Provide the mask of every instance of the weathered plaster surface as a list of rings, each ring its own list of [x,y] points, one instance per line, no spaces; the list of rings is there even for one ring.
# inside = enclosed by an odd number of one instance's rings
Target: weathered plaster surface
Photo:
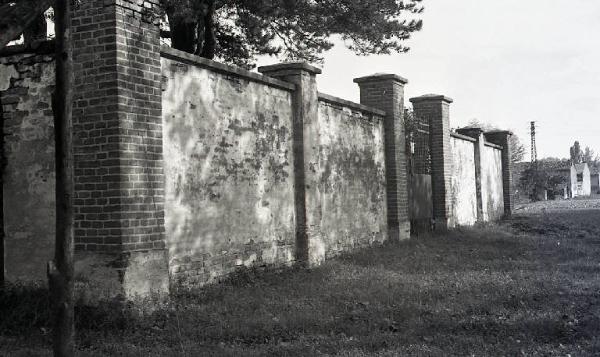
[[[463,225],[473,225],[477,220],[477,205],[474,148],[474,143],[470,141],[460,139],[452,136],[450,139],[452,171],[451,172],[451,203],[452,217],[449,226]]]
[[[494,221],[499,219],[503,216],[504,212],[503,183],[502,178],[502,171],[501,150],[496,148],[484,145],[481,154],[481,187],[482,197],[483,221]]]
[[[375,242],[382,242],[386,236],[386,206],[383,125],[381,118],[363,113],[343,106],[320,101],[318,121],[314,123],[316,135],[304,137],[310,147],[316,148],[306,157],[307,177],[307,223],[312,229],[310,258],[313,265],[326,258],[357,247],[370,245]]]
[[[202,284],[235,270],[235,266],[269,264],[289,264],[294,260],[295,235],[292,154],[292,106],[290,92],[233,75],[216,73],[207,69],[163,58],[163,130],[165,173],[166,178],[165,227],[172,276],[187,283]]]
[[[2,105],[5,135],[4,147],[7,163],[4,174],[4,221],[6,258],[5,262],[6,276],[8,280],[46,280],[46,262],[52,258],[54,251],[54,221],[55,189],[53,123],[51,107],[51,97],[54,81],[54,64],[52,56],[32,54],[19,54],[0,58],[0,101]]]

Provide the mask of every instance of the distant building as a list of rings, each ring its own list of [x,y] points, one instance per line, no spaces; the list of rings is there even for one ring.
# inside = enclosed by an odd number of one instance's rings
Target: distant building
[[[571,177],[570,181],[571,183],[570,187],[572,195],[572,197],[590,196],[592,191],[591,186],[591,173],[589,167],[587,163],[581,163],[579,164],[573,164],[571,167]]]
[[[592,194],[596,194],[600,193],[600,176],[598,167],[594,166],[590,169],[591,173],[591,192]]]
[[[563,178],[564,183],[560,184],[552,191],[540,192],[538,199],[572,198],[589,196],[593,193],[600,193],[599,173],[597,168],[593,167],[593,172],[587,163],[575,164],[569,164],[566,160],[562,162],[548,162],[540,161],[537,168],[551,176],[559,176]],[[527,162],[523,162],[514,164],[512,173],[515,196],[515,202],[524,202],[529,200],[528,193],[522,190],[520,186],[520,181],[525,171],[531,167],[531,163]]]

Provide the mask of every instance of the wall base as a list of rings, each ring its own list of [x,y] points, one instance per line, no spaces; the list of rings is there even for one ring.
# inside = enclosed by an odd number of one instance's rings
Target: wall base
[[[164,297],[168,295],[169,289],[169,278],[167,264],[167,250],[154,250],[138,252],[113,253],[75,252],[75,283],[76,297],[82,299],[84,303],[92,304],[101,300],[117,298],[133,299],[142,297]]]

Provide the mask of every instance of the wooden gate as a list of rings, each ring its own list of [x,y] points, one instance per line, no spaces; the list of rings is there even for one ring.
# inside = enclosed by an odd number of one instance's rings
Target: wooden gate
[[[409,204],[409,215],[411,223],[411,233],[414,234],[430,231],[432,226],[433,208],[432,196],[431,175],[430,136],[428,121],[416,118],[412,113],[407,112],[405,116],[407,165],[408,194]]]

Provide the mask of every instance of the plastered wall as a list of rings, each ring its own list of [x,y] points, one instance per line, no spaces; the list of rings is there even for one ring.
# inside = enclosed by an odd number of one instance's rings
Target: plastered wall
[[[473,225],[477,220],[477,206],[475,172],[474,143],[466,140],[451,136],[450,140],[451,158],[451,171],[450,182],[451,192],[450,196],[451,200],[451,215],[450,226],[463,225]]]
[[[163,58],[163,130],[165,173],[165,226],[171,274],[177,279],[190,283],[204,283],[234,270],[237,265],[288,264],[294,260],[294,208],[291,128],[292,124],[291,99],[289,91],[253,81],[231,74],[218,73],[211,69],[170,59]]]
[[[316,136],[306,138],[309,146],[318,148],[312,152],[314,156],[305,157],[308,163],[307,182],[310,186],[307,190],[307,223],[314,232],[314,239],[310,242],[312,259],[317,262],[323,259],[360,246],[367,246],[375,242],[383,242],[386,238],[386,203],[383,127],[383,122],[380,116],[362,112],[339,103],[332,102],[330,97],[328,101],[319,100],[318,116]]]
[[[503,185],[502,180],[502,169],[501,150],[495,147],[484,145],[481,154],[481,179],[482,205],[483,221],[492,221],[500,219],[504,213]]]

